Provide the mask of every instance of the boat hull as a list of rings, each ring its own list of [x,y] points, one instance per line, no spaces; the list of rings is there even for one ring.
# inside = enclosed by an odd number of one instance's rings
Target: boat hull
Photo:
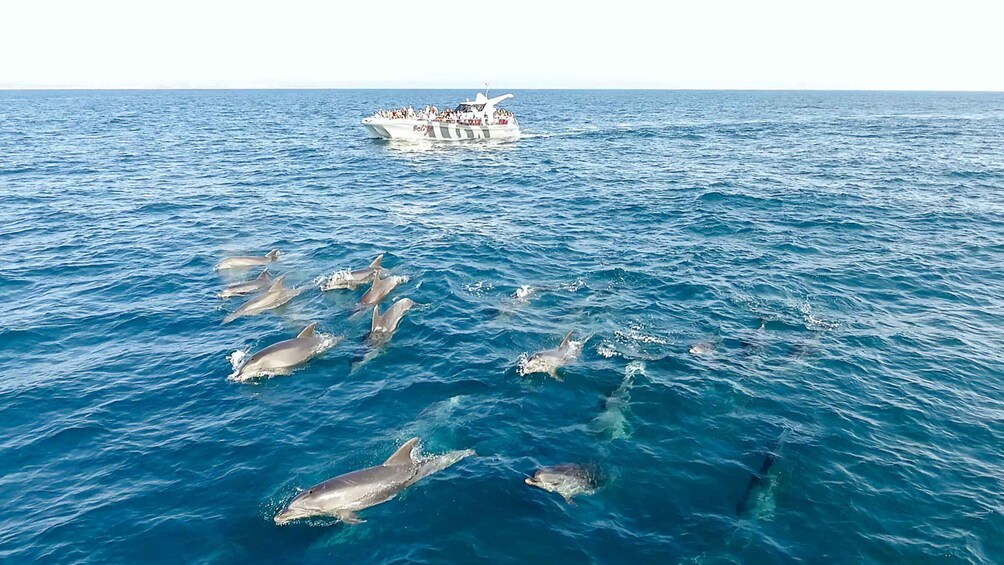
[[[485,139],[514,139],[519,137],[520,133],[517,123],[502,125],[468,125],[453,123],[449,123],[418,119],[380,119],[368,118],[363,120],[363,124],[374,137],[389,139],[434,140],[459,141]]]

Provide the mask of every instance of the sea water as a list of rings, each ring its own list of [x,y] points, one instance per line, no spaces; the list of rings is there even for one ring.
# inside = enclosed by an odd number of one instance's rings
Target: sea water
[[[454,104],[472,91],[320,91],[0,92],[0,502],[0,560],[7,562],[629,563],[716,562],[1002,562],[1004,555],[1004,95],[955,93],[523,91],[505,105],[516,113],[526,136],[511,143],[397,143],[368,139],[360,119],[380,107]],[[365,523],[351,526],[324,519],[277,528],[271,519],[299,490],[345,472],[380,463],[416,434],[429,454],[471,448],[478,454],[420,482],[390,502],[359,512]],[[365,343],[370,313],[352,313],[364,289],[321,292],[316,280],[367,265],[381,252],[388,273],[410,278],[388,297],[416,300],[390,344],[373,356]],[[214,273],[215,263],[230,255],[263,255],[275,247],[285,253],[269,270],[309,289],[276,311],[220,324],[243,300],[216,298],[221,288],[258,272]],[[294,335],[311,322],[343,342],[292,374],[245,383],[228,382],[232,360]],[[537,467],[564,463],[595,464],[604,478],[600,489],[572,504],[523,482]],[[555,347],[569,330],[588,338],[577,361],[559,370],[562,380],[517,373],[520,356]],[[768,453],[777,453],[765,476],[753,481]],[[713,346],[706,356],[688,353],[696,342]]]

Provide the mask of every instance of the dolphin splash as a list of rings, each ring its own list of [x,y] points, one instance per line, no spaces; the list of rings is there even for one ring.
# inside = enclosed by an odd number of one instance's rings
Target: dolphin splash
[[[377,277],[382,269],[381,265],[384,255],[380,254],[375,259],[367,268],[350,271],[340,271],[333,274],[330,277],[322,278],[319,286],[322,291],[327,291],[339,289],[355,289],[364,284],[370,282]]]

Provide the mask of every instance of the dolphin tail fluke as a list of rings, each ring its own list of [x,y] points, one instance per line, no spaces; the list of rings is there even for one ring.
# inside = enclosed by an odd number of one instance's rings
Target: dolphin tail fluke
[[[416,437],[409,440],[404,444],[382,464],[385,466],[400,465],[412,465],[414,462],[413,453],[421,438]]]
[[[382,268],[382,260],[385,254],[379,254],[369,266],[370,270],[371,269],[377,270]]]
[[[317,322],[312,322],[301,331],[297,336],[297,338],[303,338],[310,337],[314,335],[316,326],[317,326]]]
[[[282,290],[286,275],[281,275],[280,277],[276,278],[271,286],[268,291],[271,292]]]

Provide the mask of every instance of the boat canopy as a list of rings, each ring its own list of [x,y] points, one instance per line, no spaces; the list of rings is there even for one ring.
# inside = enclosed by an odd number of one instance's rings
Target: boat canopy
[[[480,112],[485,111],[489,113],[493,112],[495,105],[514,96],[511,94],[506,94],[488,99],[484,93],[478,92],[474,101],[467,101],[460,103],[456,109],[457,112],[471,112],[475,111]]]

